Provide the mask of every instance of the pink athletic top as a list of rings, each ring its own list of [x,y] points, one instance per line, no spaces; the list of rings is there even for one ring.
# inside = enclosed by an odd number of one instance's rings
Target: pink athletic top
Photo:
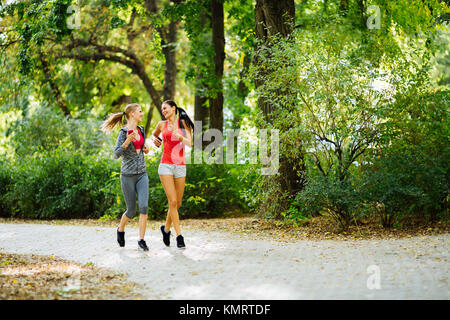
[[[184,148],[184,144],[174,135],[172,133],[167,127],[168,121],[165,121],[164,127],[162,132],[163,140],[163,153],[161,163],[181,165],[185,165]],[[183,133],[179,126],[178,122],[177,120],[178,132],[181,136]]]
[[[137,130],[140,136],[140,137],[139,141],[135,139],[132,140],[134,141],[132,141],[136,150],[141,149],[142,149],[142,148],[144,144],[144,139],[142,134],[140,130],[137,127],[136,131]]]

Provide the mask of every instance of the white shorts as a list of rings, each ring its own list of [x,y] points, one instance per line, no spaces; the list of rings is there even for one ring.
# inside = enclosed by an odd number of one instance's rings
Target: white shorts
[[[158,169],[158,174],[161,175],[173,175],[175,179],[176,178],[185,177],[186,175],[186,165],[178,165],[174,164],[160,163]]]

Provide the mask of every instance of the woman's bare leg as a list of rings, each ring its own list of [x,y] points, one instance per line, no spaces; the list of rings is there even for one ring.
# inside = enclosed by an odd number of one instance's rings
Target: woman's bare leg
[[[179,219],[177,204],[178,206],[177,194],[175,186],[175,182],[172,175],[159,175],[168,200],[169,208],[168,215],[171,219],[171,223],[173,223],[177,236],[181,234]],[[167,225],[167,220],[166,223]]]
[[[148,216],[148,214],[140,214],[139,217],[139,230],[140,240],[144,239],[146,229],[146,225]]]
[[[127,222],[131,220],[131,219],[126,216],[125,213],[124,213],[121,218],[119,226],[119,231],[122,232],[124,231],[125,226]]]
[[[177,195],[177,209],[178,211],[181,206],[182,200],[184,192],[185,186],[185,177],[182,177],[178,178],[174,178],[175,187]],[[169,231],[171,227],[172,222],[171,218],[169,214],[167,214],[167,217],[165,227],[166,230]]]

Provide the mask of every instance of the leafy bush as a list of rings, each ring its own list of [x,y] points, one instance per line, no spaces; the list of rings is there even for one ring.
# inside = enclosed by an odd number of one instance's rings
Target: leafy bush
[[[337,174],[331,174],[324,176],[317,172],[315,175],[310,174],[307,180],[308,181],[305,188],[297,194],[294,203],[299,209],[299,214],[304,217],[310,217],[316,215],[320,212],[326,212],[332,216],[338,223],[341,230],[346,229],[349,224],[356,218],[363,214],[361,210],[361,196],[359,190],[359,181],[353,177],[341,180]],[[298,218],[295,216],[290,216],[290,218]]]
[[[12,185],[13,184],[13,180],[10,166],[10,162],[5,159],[0,159],[0,216],[5,217],[10,215],[11,209],[9,203],[5,197]]]
[[[11,142],[18,156],[24,156],[36,153],[52,152],[57,149],[62,149],[72,152],[76,149],[78,153],[85,155],[97,154],[100,148],[108,142],[108,138],[99,131],[100,121],[95,120],[75,119],[67,118],[48,107],[39,105],[34,111],[30,112],[20,120],[16,121],[10,130],[12,137]]]
[[[77,153],[67,153],[58,149],[52,154],[44,156],[21,159],[11,163],[11,170],[13,178],[9,189],[3,197],[8,202],[11,216],[20,216],[30,218],[48,219],[53,218],[89,218],[98,217],[108,212],[115,207],[117,198],[116,184],[112,182],[119,165],[109,160],[94,156],[82,156]]]
[[[182,204],[179,213],[181,217],[217,217],[223,215],[225,209],[238,208],[246,211],[250,209],[246,204],[246,190],[251,184],[254,177],[246,174],[247,167],[244,165],[227,165],[222,166],[202,164],[188,164],[185,189]],[[160,218],[165,217],[168,209],[167,199],[162,185],[157,172],[159,161],[154,161],[148,168],[150,188],[149,197],[149,217],[156,218]]]
[[[356,55],[358,49],[354,44],[353,35],[348,33],[346,27],[330,25],[320,31],[299,29],[295,31],[286,39],[280,39],[260,48],[256,55],[263,63],[253,69],[254,76],[263,84],[258,87],[258,97],[270,102],[273,106],[269,121],[266,125],[280,130],[280,164],[285,163],[285,169],[280,165],[280,177],[268,178],[265,185],[259,192],[265,199],[261,202],[264,206],[271,201],[269,216],[276,217],[282,215],[292,218],[305,211],[314,212],[320,209],[329,211],[343,228],[351,219],[357,192],[354,189],[352,171],[368,148],[374,147],[379,136],[375,110],[377,106],[386,103],[389,97],[389,90],[379,90],[373,86],[373,82],[383,78],[375,63]],[[312,206],[307,209],[294,210],[292,206],[297,207],[296,203]],[[295,181],[283,188],[283,180],[291,180]],[[278,72],[267,72],[267,64]],[[286,207],[282,202],[290,202],[291,206]],[[286,209],[292,213],[287,214]]]
[[[327,212],[333,216],[341,228],[345,228],[354,219],[371,211],[380,212],[382,225],[389,228],[397,218],[411,214],[428,216],[432,219],[448,213],[449,167],[450,153],[448,111],[450,96],[449,90],[438,90],[431,86],[429,53],[417,43],[412,43],[410,48],[390,57],[383,55],[376,57],[362,51],[354,32],[349,32],[348,25],[341,25],[336,20],[319,28],[297,28],[286,39],[275,35],[273,40],[260,46],[255,54],[259,63],[252,67],[250,75],[261,83],[256,90],[257,98],[264,102],[265,115],[258,112],[256,118],[264,119],[262,127],[280,129],[280,175],[258,179],[255,194],[265,215],[272,218],[283,217],[294,220],[304,220],[319,212]],[[295,184],[283,186],[283,180],[295,180],[301,188],[295,188]],[[287,159],[289,171],[282,171],[282,159]],[[416,59],[419,51],[422,59]]]
[[[385,122],[383,131],[384,142],[377,150],[373,150],[369,164],[366,169],[366,182],[364,186],[366,200],[380,211],[382,223],[385,227],[391,227],[397,218],[405,217],[411,214],[426,216],[432,220],[437,219],[439,215],[448,214],[448,208],[450,153],[448,111],[450,92],[446,91],[431,93],[427,91],[418,93],[414,91],[408,95],[404,94],[411,102],[391,105],[389,109],[382,110],[381,116],[388,115],[390,120]]]
[[[120,161],[100,155],[83,155],[77,152],[70,153],[57,148],[53,153],[31,157],[17,158],[14,162],[8,163],[3,159],[0,171],[0,192],[1,215],[43,219],[83,218],[120,217],[126,208],[120,185]],[[208,165],[188,165],[186,185],[180,215],[184,217],[215,217],[223,215],[225,209],[236,207],[247,210],[239,179],[245,166],[230,166],[225,169]],[[149,180],[149,218],[164,218],[167,212],[167,199],[157,172],[159,161],[155,158],[147,160]]]

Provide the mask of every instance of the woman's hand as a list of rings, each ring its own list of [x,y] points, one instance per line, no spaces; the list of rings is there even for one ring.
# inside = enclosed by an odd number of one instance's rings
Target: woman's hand
[[[132,141],[134,139],[138,140],[137,139],[139,138],[139,134],[135,131],[134,132],[134,129],[132,133],[127,133],[127,139],[128,141]]]
[[[146,145],[144,145],[143,149],[142,149],[145,154],[148,154],[150,150],[148,146]]]
[[[177,132],[172,132],[173,135],[180,141],[182,141],[183,137],[182,135],[181,135]]]
[[[152,134],[151,138],[155,146],[159,147],[160,145],[161,147],[162,142],[153,135]]]

